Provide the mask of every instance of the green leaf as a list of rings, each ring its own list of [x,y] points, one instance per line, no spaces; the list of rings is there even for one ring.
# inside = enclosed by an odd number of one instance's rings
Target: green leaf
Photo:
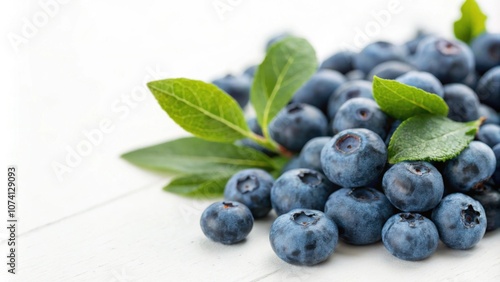
[[[260,168],[266,170],[271,170],[275,169],[275,164],[272,159],[262,153],[250,148],[237,146],[233,144],[212,142],[197,138],[191,137],[179,139],[156,145],[136,150],[122,155],[123,158],[136,165],[141,167],[159,171],[186,173],[219,173],[234,172],[242,169],[251,168]]]
[[[254,138],[246,123],[242,110],[234,99],[214,85],[200,81],[181,78],[155,81],[147,83],[149,88],[161,106],[174,121],[187,131],[201,138],[212,141],[223,142],[233,142],[239,139],[246,137]]]
[[[482,33],[486,31],[486,22],[487,16],[484,14],[475,0],[466,0],[461,7],[461,18],[454,22],[454,33],[456,38],[464,42],[469,43],[476,37]]]
[[[162,189],[165,191],[189,197],[204,198],[212,198],[222,196],[224,191],[225,186],[231,175],[221,173],[217,174],[192,174],[178,177],[174,179],[167,185]]]
[[[268,124],[275,116],[291,99],[294,94],[309,78],[317,69],[317,61],[314,49],[305,39],[290,36],[272,45],[267,54],[264,60],[257,69],[251,92],[251,102],[255,109],[259,123],[263,130],[264,136],[269,139],[268,128]]]
[[[401,83],[397,81],[384,79],[375,76],[373,82],[373,93],[376,101],[382,110],[391,116],[400,120],[404,120],[413,116],[427,113],[444,116],[447,116],[449,109],[446,103],[442,98],[435,94],[429,93],[421,89]]]
[[[397,129],[391,139],[388,150],[389,163],[393,164],[399,162],[407,160],[440,161],[445,161],[453,158],[459,154],[474,138],[476,132],[482,122],[482,119],[474,121],[463,123],[453,121],[445,117],[432,115],[422,115],[412,117],[403,122]]]

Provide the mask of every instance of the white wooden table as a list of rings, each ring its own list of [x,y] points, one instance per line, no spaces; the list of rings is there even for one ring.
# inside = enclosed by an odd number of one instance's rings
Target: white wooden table
[[[8,101],[2,107],[2,168],[14,164],[19,168],[17,275],[6,274],[7,230],[0,227],[1,254],[0,281],[356,281],[500,281],[500,230],[489,234],[473,250],[453,251],[440,246],[437,254],[423,262],[405,262],[392,257],[381,244],[364,247],[353,247],[341,243],[336,252],[326,263],[312,267],[295,267],[280,261],[273,253],[268,241],[268,232],[273,216],[255,223],[254,229],[244,243],[233,246],[225,246],[206,240],[199,227],[200,213],[211,201],[196,201],[165,193],[161,189],[168,181],[168,176],[141,170],[120,159],[118,155],[129,150],[186,135],[160,109],[144,87],[144,82],[157,78],[181,76],[208,80],[228,72],[238,72],[262,58],[265,38],[286,28],[307,37],[317,49],[319,59],[352,42],[357,28],[363,29],[373,19],[371,12],[386,9],[389,1],[284,1],[176,1],[65,1],[57,2],[48,8],[40,6],[39,1],[2,2],[0,20],[2,57],[2,99]],[[458,16],[459,0],[435,3],[430,0],[415,2],[401,0],[401,12],[391,15],[390,22],[369,40],[386,39],[400,43],[410,37],[417,25],[450,37],[452,21]],[[500,18],[492,13],[500,9],[499,2],[479,1],[491,15],[490,27],[499,33]],[[234,6],[220,18],[213,5],[219,2]],[[22,35],[26,25],[37,22],[29,36]],[[5,217],[6,201],[2,192],[0,211]],[[24,38],[18,46],[10,41],[15,34]],[[68,170],[64,173],[53,170],[56,165],[65,165]],[[71,150],[79,150],[86,154],[75,157]],[[47,21],[43,22],[43,14],[48,12]]]

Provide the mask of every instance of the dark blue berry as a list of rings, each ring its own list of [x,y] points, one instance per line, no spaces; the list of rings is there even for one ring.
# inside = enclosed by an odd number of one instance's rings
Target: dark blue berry
[[[244,205],[238,202],[232,201],[221,201],[212,204],[203,211],[200,221],[201,228],[206,237],[216,242],[219,242],[223,244],[233,244],[241,241],[245,239],[252,229],[254,220],[251,211]]]
[[[339,235],[346,243],[357,245],[364,245],[374,243],[381,239],[381,231],[384,224],[389,217],[394,213],[394,209],[384,194],[373,188],[343,188],[330,195],[325,205],[325,214],[335,222],[339,229]]]
[[[449,83],[461,82],[468,74],[474,70],[474,58],[472,52],[468,46],[460,41],[452,40],[436,37],[428,37],[419,44],[413,62],[419,70],[428,72],[432,74],[444,84]]]
[[[368,185],[377,179],[383,173],[387,157],[387,150],[384,142],[379,135],[370,130],[358,128],[359,129],[350,129],[342,131],[335,135],[324,147],[321,153],[321,163],[326,176],[334,183],[342,187],[360,187]]]
[[[301,103],[291,103],[279,112],[269,125],[269,132],[272,139],[290,151],[295,152],[299,152],[308,141],[313,138],[327,135],[327,129],[328,123],[326,118],[322,112],[315,107]]]
[[[251,211],[254,218],[260,218],[266,216],[271,209],[270,191],[274,183],[274,179],[270,174],[263,170],[259,169],[247,169],[238,172],[231,177],[225,186],[224,195],[224,199],[226,200],[239,202],[247,206]]]
[[[476,66],[477,71],[482,74],[486,72],[490,69],[496,66],[500,66],[500,34],[496,33],[488,33],[486,32],[474,38],[471,44],[471,48],[475,58]]]
[[[278,215],[286,213],[297,208],[302,208],[318,210],[323,210],[325,203],[329,196],[336,188],[324,175],[314,170],[303,168],[292,170],[286,172],[277,178],[271,190],[271,200],[272,206]]]
[[[443,196],[444,190],[444,186],[443,179],[439,171],[430,163],[419,161],[408,161],[398,163],[392,166],[384,175],[382,184],[385,195],[394,206],[400,210],[406,212],[422,212],[430,210],[435,207],[439,203]]]
[[[460,193],[453,193],[443,198],[439,205],[435,208],[432,214],[432,219],[438,230],[441,241],[450,248],[463,250],[471,248],[477,244],[483,237],[485,233],[487,224],[486,217],[484,209],[480,203],[467,195]]]
[[[295,209],[278,217],[272,224],[269,237],[272,248],[278,257],[288,263],[298,265],[314,265],[327,260],[334,251],[338,241],[338,231],[337,227],[333,221],[324,215],[321,211],[306,209]]]
[[[300,167],[305,168],[309,168],[321,172],[323,172],[321,164],[321,152],[324,146],[330,141],[331,137],[318,137],[312,139],[306,143],[299,156],[300,162]]]
[[[476,186],[480,185],[491,177],[495,171],[496,163],[495,156],[492,149],[482,142],[476,141],[472,141],[467,148],[462,151],[458,156],[446,162],[443,171],[443,177],[446,187],[455,191],[462,192],[469,192]]]
[[[479,100],[475,92],[466,85],[457,83],[449,84],[444,86],[444,95],[443,97],[449,108],[448,117],[454,121],[463,122],[471,121],[475,120],[479,118]]]
[[[479,81],[476,91],[479,98],[481,102],[491,107],[497,111],[500,111],[500,65],[491,69],[482,76]]]
[[[439,241],[439,236],[435,225],[432,221],[417,213],[399,213],[388,219],[382,230],[382,241],[386,249],[394,256],[404,260],[413,261],[422,260],[431,256],[437,249]]]
[[[333,121],[333,133],[335,134],[346,129],[361,128],[368,129],[378,134],[383,140],[387,134],[387,125],[388,117],[380,108],[374,100],[366,98],[354,98],[345,102],[339,109]]]

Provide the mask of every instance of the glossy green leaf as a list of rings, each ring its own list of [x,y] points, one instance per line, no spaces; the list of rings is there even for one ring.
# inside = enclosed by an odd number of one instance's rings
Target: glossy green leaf
[[[244,137],[248,137],[252,138],[253,136],[246,123],[242,110],[234,99],[214,85],[199,81],[182,78],[154,81],[147,84],[149,88],[161,106],[174,121],[187,131],[201,138],[212,141],[223,142],[233,142]]]
[[[313,47],[304,39],[290,36],[272,45],[267,54],[264,60],[259,66],[256,72],[251,92],[251,102],[257,114],[257,118],[263,130],[264,136],[268,139],[268,124],[276,115],[290,101],[294,94],[317,70],[317,59]]]
[[[121,157],[138,166],[154,170],[161,171],[183,173],[211,173],[215,172],[219,173],[232,172],[248,168],[260,168],[266,170],[272,170],[276,168],[274,161],[270,158],[262,153],[247,147],[237,146],[233,144],[212,142],[197,138],[189,137],[175,140],[152,146],[140,149],[125,154]]]
[[[375,100],[382,110],[391,116],[400,120],[404,120],[413,116],[421,114],[434,114],[436,115],[447,116],[449,109],[446,103],[442,98],[435,94],[429,93],[421,89],[398,82],[394,80],[383,79],[375,76],[373,82],[373,92]]]
[[[461,18],[454,22],[454,33],[456,38],[464,42],[469,43],[476,37],[482,33],[486,31],[486,22],[487,16],[484,14],[475,0],[466,0],[461,7]]]
[[[446,117],[433,115],[421,115],[412,117],[403,122],[397,129],[391,139],[388,149],[388,153],[389,163],[393,164],[398,162],[410,160],[437,161],[445,161],[453,158],[459,154],[474,138],[476,132],[483,120],[478,120],[464,123],[456,122],[451,120]]]

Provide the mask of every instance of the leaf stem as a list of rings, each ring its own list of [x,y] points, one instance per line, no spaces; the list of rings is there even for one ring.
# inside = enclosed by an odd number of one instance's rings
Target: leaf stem
[[[262,132],[265,140],[272,140],[269,134],[269,132],[268,125],[263,122],[264,126],[262,126]],[[266,121],[267,123],[267,118]]]
[[[272,139],[261,136],[254,133],[250,134],[252,135],[248,135],[249,138],[258,144],[274,152],[281,153],[279,149],[279,145],[272,140]],[[264,129],[263,132],[265,132]]]

